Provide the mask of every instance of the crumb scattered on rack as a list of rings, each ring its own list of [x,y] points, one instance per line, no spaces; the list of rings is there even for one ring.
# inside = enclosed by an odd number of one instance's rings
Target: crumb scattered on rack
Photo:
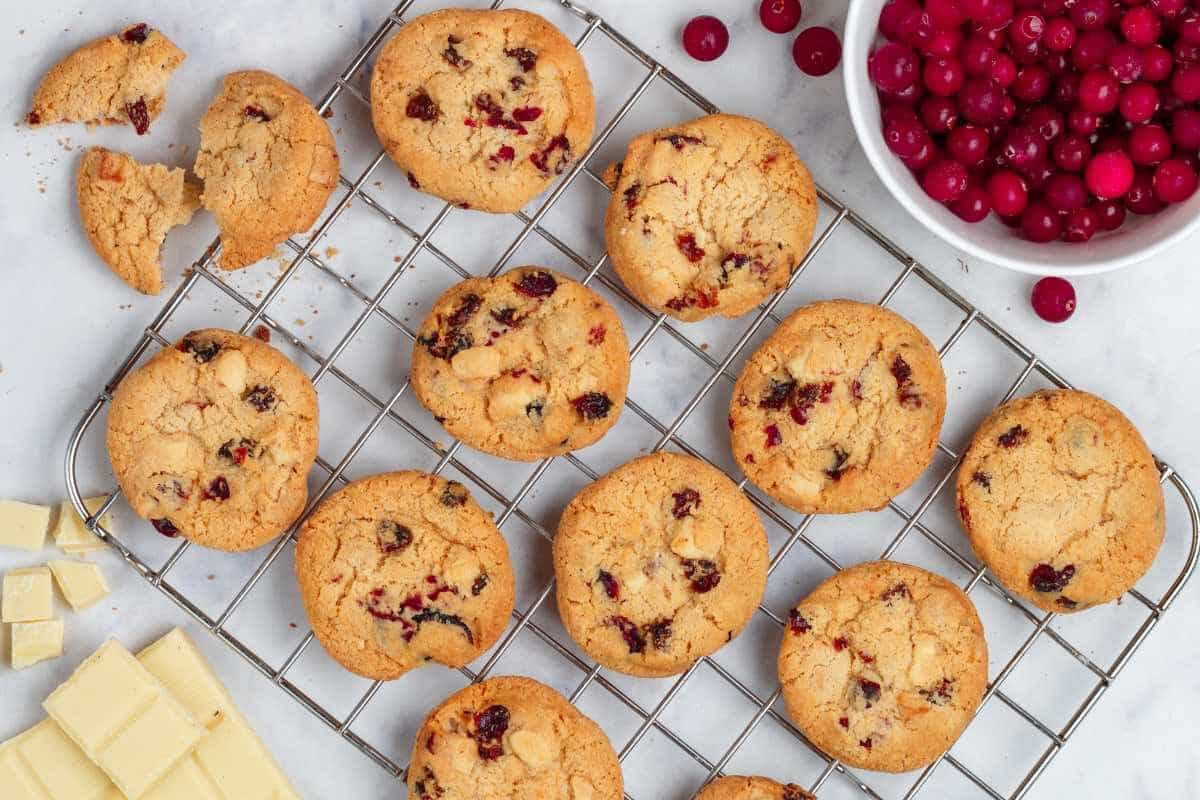
[[[699,347],[701,351],[707,352],[709,348],[709,344],[707,343],[700,343]]]
[[[254,336],[261,341],[269,343],[271,339],[271,332],[265,325],[259,324],[254,331]]]
[[[383,189],[383,182],[379,180],[375,180],[372,185],[380,189]]]
[[[289,628],[294,629],[298,627],[296,623],[293,622],[289,622]]]
[[[339,249],[335,247],[330,246],[326,248],[324,252],[327,259],[333,259],[337,257],[340,253]]]
[[[307,324],[305,319],[301,318],[296,318],[294,321],[296,325],[303,326]]]
[[[334,116],[334,112],[332,107],[328,107],[322,112],[322,116],[326,119],[330,119]]]
[[[205,577],[210,581],[215,580],[216,577],[215,574],[209,574]]]
[[[402,261],[402,256],[398,255],[397,255],[393,257],[393,262],[398,263]]]

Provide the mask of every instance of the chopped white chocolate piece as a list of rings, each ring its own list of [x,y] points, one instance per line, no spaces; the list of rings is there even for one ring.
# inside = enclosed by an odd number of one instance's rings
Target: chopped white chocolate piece
[[[47,620],[53,616],[53,604],[49,570],[45,566],[12,570],[4,575],[3,580],[2,599],[0,599],[0,621],[7,623]]]
[[[47,698],[43,706],[49,714],[130,800],[136,800],[193,750],[208,730],[195,722],[184,706],[177,700],[126,650],[111,639],[84,661],[71,677]]]
[[[10,500],[0,500],[0,547],[9,547],[35,551],[42,550],[49,523],[51,509],[49,507],[24,503]]]
[[[47,719],[0,745],[0,795],[7,800],[120,800],[121,796],[100,769],[92,763],[52,720]]]
[[[91,606],[108,594],[110,590],[105,578],[98,565],[90,562],[69,560],[48,561],[48,565],[62,594],[74,610],[79,611]]]
[[[60,619],[32,622],[21,622],[13,623],[11,629],[11,661],[13,669],[22,669],[42,661],[61,656],[63,650],[64,624]]]
[[[76,554],[106,548],[106,544],[87,528],[69,500],[64,500],[60,505],[59,517],[53,531],[55,543],[58,547],[69,553]],[[84,504],[90,514],[95,514],[106,500],[106,495],[84,499]],[[108,531],[112,531],[110,515],[106,512],[98,521]]]

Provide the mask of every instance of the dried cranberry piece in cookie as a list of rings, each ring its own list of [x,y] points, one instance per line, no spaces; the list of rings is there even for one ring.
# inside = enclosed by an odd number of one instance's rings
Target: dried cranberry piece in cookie
[[[511,716],[509,709],[502,705],[496,704],[474,714],[473,722],[476,729],[475,738],[478,744],[479,755],[486,760],[493,760],[503,754],[503,747],[500,743],[510,724]]]
[[[149,30],[147,23],[139,23],[123,31],[121,35],[121,39],[129,43],[139,44],[145,42],[148,36]]]
[[[527,106],[523,107],[515,108],[512,113],[513,119],[518,122],[531,122],[537,120],[543,112],[541,108]]]
[[[457,50],[456,45],[462,42],[460,38],[450,33],[447,38],[447,47],[442,53],[443,58],[451,65],[461,70],[464,70],[472,66],[473,62],[463,57]]]
[[[624,616],[615,616],[609,619],[609,623],[617,627],[628,648],[630,653],[641,653],[645,651],[646,641],[636,624]]]
[[[232,439],[228,440],[221,445],[217,452],[217,455],[228,460],[235,465],[240,466],[252,455],[254,450],[258,446],[255,440],[247,438],[242,438],[236,442]]]
[[[701,503],[701,496],[697,490],[689,487],[672,494],[673,501],[672,514],[677,520],[690,515]]]
[[[542,173],[549,173],[551,169],[549,163],[550,156],[557,150],[563,150],[562,155],[553,170],[554,174],[561,174],[571,158],[571,146],[569,140],[563,135],[557,135],[541,150],[530,153],[530,160]]]
[[[694,234],[689,233],[681,234],[676,237],[676,243],[678,248],[690,262],[695,263],[700,261],[705,255],[705,250],[697,246],[696,240]]]
[[[485,572],[481,572],[476,578],[472,584],[471,589],[472,596],[479,596],[489,583],[489,575]]]
[[[812,627],[810,622],[802,615],[798,609],[793,608],[789,610],[789,619],[788,626],[790,631],[794,634],[799,635],[808,632]]]
[[[590,346],[597,346],[601,344],[605,341],[607,330],[605,326],[601,325],[596,325],[589,329],[587,341]]]
[[[602,586],[608,598],[616,600],[619,599],[620,591],[618,582],[612,574],[604,570],[598,570],[597,579]]]
[[[1011,448],[1022,444],[1029,437],[1029,432],[1019,424],[1012,427],[998,437],[998,443],[1005,448]]]
[[[515,149],[508,145],[503,145],[492,155],[488,159],[489,169],[495,169],[499,164],[511,162],[515,159]]]
[[[176,537],[181,532],[169,518],[159,518],[157,519],[151,519],[150,521],[155,530],[164,536],[172,538]]]
[[[607,417],[612,407],[612,402],[606,394],[597,392],[589,392],[573,399],[571,403],[585,420],[593,421]]]
[[[774,410],[780,410],[785,407],[790,396],[796,385],[795,380],[779,380],[771,378],[768,387],[764,392],[759,402],[759,407]]]
[[[786,784],[784,790],[782,800],[815,800],[814,796],[800,787],[794,784]]]
[[[218,476],[212,480],[202,493],[203,500],[227,500],[230,496],[230,488],[226,479],[224,476]]]
[[[150,118],[144,98],[140,97],[132,103],[127,103],[124,108],[125,112],[134,128],[138,136],[143,135],[148,132],[150,125]]]
[[[469,496],[465,487],[461,484],[455,481],[450,481],[444,488],[439,498],[441,505],[449,507],[457,507],[465,504]]]
[[[654,141],[658,142],[667,141],[677,150],[683,150],[686,145],[696,145],[704,143],[700,138],[688,135],[678,134],[671,134],[663,137],[659,137]]]
[[[246,105],[243,111],[243,115],[248,118],[256,119],[262,122],[268,122],[271,118],[261,107],[253,105]]]
[[[902,599],[907,599],[911,597],[909,589],[906,583],[902,582],[890,588],[881,594],[881,600],[890,604],[893,600]]]
[[[881,687],[879,683],[868,679],[860,678],[858,681],[858,688],[865,700],[868,708],[872,706],[874,702],[878,701],[881,695]]]
[[[980,471],[975,471],[972,475],[971,481],[981,486],[990,493],[991,487],[991,476],[987,473]]]
[[[391,520],[384,520],[379,523],[377,530],[377,543],[382,553],[389,554],[404,550],[412,544],[414,538],[411,529],[406,526]]]
[[[203,342],[197,340],[190,337],[186,337],[177,344],[176,349],[182,352],[192,354],[196,361],[202,363],[206,363],[210,361],[217,355],[221,348],[217,342],[211,340]]]
[[[411,118],[432,122],[440,116],[440,109],[424,89],[420,89],[409,97],[406,107],[406,115]]]
[[[1075,567],[1071,564],[1066,565],[1060,570],[1056,570],[1052,565],[1043,563],[1034,567],[1029,576],[1029,583],[1036,591],[1045,593],[1060,592],[1068,585],[1075,575]]]
[[[270,410],[275,406],[277,399],[272,388],[260,385],[256,385],[243,393],[242,399],[261,413]]]
[[[544,271],[526,272],[514,285],[514,290],[521,295],[533,298],[544,298],[553,294],[557,288],[557,282],[551,273]]]
[[[516,60],[524,72],[528,73],[535,68],[537,60],[537,53],[527,48],[521,47],[515,48],[505,48],[504,54]]]
[[[664,618],[648,624],[644,627],[646,631],[651,637],[651,641],[656,649],[661,650],[666,649],[669,645],[672,633],[671,620],[667,618]]]
[[[778,426],[774,424],[771,424],[762,429],[766,436],[765,447],[769,448],[777,446],[782,443],[782,436]]]
[[[898,353],[894,358],[891,367],[891,372],[897,383],[897,396],[901,405],[907,408],[919,408],[923,405],[921,395],[915,389],[911,380],[912,370],[910,366]]]
[[[431,621],[460,628],[469,643],[474,644],[474,635],[470,628],[461,618],[456,615],[447,613],[437,609],[428,608],[413,616],[413,622],[418,624],[424,622]]]
[[[937,706],[943,706],[948,704],[952,698],[953,694],[953,679],[949,678],[943,678],[940,682],[931,688],[918,690],[920,694],[929,704]]]
[[[698,593],[707,593],[717,586],[721,579],[721,574],[716,563],[706,559],[683,559],[682,564],[685,577],[689,579],[692,590]]]
[[[833,466],[825,471],[825,475],[835,482],[840,480],[846,471],[846,464],[849,459],[849,454],[837,446],[832,447],[834,461]]]

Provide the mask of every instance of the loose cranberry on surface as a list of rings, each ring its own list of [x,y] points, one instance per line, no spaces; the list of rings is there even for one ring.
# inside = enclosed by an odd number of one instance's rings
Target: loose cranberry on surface
[[[723,22],[714,16],[702,15],[694,18],[687,23],[682,32],[682,43],[687,53],[696,60],[705,62],[717,59],[725,52],[729,43],[729,33]]]
[[[1051,276],[1040,279],[1034,286],[1031,295],[1031,304],[1036,314],[1045,321],[1055,323],[1064,322],[1072,316],[1076,307],[1076,294],[1072,285],[1066,279]]]
[[[800,0],[762,0],[759,10],[760,21],[767,30],[776,33],[787,33],[794,29],[799,23],[802,15],[802,8]]]
[[[808,75],[816,77],[823,76],[834,70],[841,61],[842,47],[840,40],[834,31],[826,27],[815,26],[802,31],[794,42],[792,50],[793,59],[799,69]]]

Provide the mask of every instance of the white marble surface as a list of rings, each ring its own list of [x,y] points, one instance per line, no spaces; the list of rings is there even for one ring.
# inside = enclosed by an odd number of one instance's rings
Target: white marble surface
[[[163,301],[136,295],[112,277],[89,250],[75,214],[71,183],[81,144],[102,143],[172,164],[189,165],[196,146],[195,122],[224,72],[244,67],[270,68],[317,98],[390,8],[391,0],[231,2],[94,4],[70,0],[6,1],[1,41],[8,55],[0,80],[0,157],[0,230],[9,251],[0,270],[0,496],[53,503],[64,494],[61,461],[67,433]],[[1066,326],[1043,325],[1027,308],[1028,279],[978,262],[962,264],[957,254],[917,228],[874,179],[850,132],[838,74],[808,79],[790,64],[790,40],[762,30],[750,0],[714,0],[702,6],[729,21],[733,44],[722,60],[705,66],[688,60],[676,42],[680,24],[701,6],[681,1],[593,0],[593,6],[725,110],[761,117],[790,137],[824,185],[849,201],[1070,379],[1117,402],[1140,426],[1157,453],[1200,484],[1200,433],[1193,418],[1200,377],[1196,300],[1200,294],[1194,239],[1155,261],[1116,274],[1079,280],[1080,310]],[[302,710],[108,553],[99,556],[115,589],[110,600],[83,614],[69,613],[67,657],[17,674],[0,665],[0,739],[36,720],[39,700],[108,634],[139,647],[178,622],[193,633],[305,797],[395,797],[398,789],[386,774]],[[1200,658],[1200,638],[1193,636],[1200,595],[1193,585],[1179,601],[1029,796],[1156,798],[1197,796],[1200,687],[1192,667]],[[167,111],[141,140],[127,128],[28,130],[19,124],[38,75],[65,51],[116,26],[145,19],[167,31],[190,55],[173,80]],[[699,672],[662,719],[709,758],[716,759],[754,712],[707,668]],[[381,691],[354,728],[401,761],[424,708],[463,681],[454,673],[429,668]],[[896,267],[851,235],[832,244],[785,302],[787,309],[810,297],[844,294],[876,300]],[[234,618],[233,629],[278,662],[305,630],[291,581],[289,552]],[[356,206],[322,246],[338,248],[330,264],[373,292],[409,243],[365,209]],[[278,318],[324,353],[361,309],[326,278],[308,270],[281,297]],[[701,365],[659,332],[639,359],[630,395],[654,412],[672,418],[706,376]],[[1015,717],[994,701],[985,714],[990,726],[967,736],[954,753],[1007,791],[1045,743],[1023,738]],[[965,340],[951,360],[950,444],[960,443],[976,416],[1015,375],[1014,365]],[[1040,644],[1006,689],[1054,721],[1085,692],[1084,673],[1050,645]],[[637,798],[684,798],[704,774],[654,732],[626,761],[629,790]],[[405,340],[373,321],[347,350],[344,363],[363,384],[386,397],[403,378]],[[518,229],[513,222],[456,214],[436,242],[472,271],[486,271]],[[191,552],[171,576],[210,610],[219,610],[258,559]],[[820,765],[766,720],[729,767],[811,783]],[[814,524],[813,537],[846,562],[878,553],[898,519],[866,515]],[[1137,608],[1129,603],[1054,625],[1103,664],[1129,631]],[[322,455],[336,461],[371,412],[332,380],[322,384]],[[597,217],[603,198],[582,182],[546,223],[592,259],[600,256]],[[763,697],[770,692],[775,631],[757,623],[718,659]],[[431,466],[435,458],[399,429],[385,426],[347,470],[350,477],[397,466]],[[291,674],[318,698],[345,713],[365,686],[332,668],[314,644]],[[524,633],[497,670],[535,674],[569,693],[582,674]],[[605,112],[642,77],[599,35],[584,50]],[[452,279],[443,266],[423,255],[386,305],[414,325],[422,306]],[[528,603],[548,578],[545,542],[516,520],[504,527],[522,575],[519,602]],[[361,108],[349,97],[335,107],[345,174],[356,177],[375,151]],[[546,528],[583,478],[568,466],[555,464],[524,506]],[[604,470],[654,443],[652,432],[628,413],[611,437],[582,457]],[[798,547],[773,578],[766,602],[781,609],[825,575]],[[185,302],[167,335],[201,324],[240,324],[237,309],[206,285]],[[652,90],[600,153],[611,158],[623,133],[687,114],[685,106],[661,87]],[[725,464],[719,433],[729,386],[722,382],[682,432]],[[993,675],[1029,629],[977,589],[993,647]],[[373,177],[381,201],[415,223],[426,224],[439,207],[410,193],[387,164]],[[212,221],[202,214],[190,228],[172,235],[165,257],[171,286],[213,235]],[[897,297],[897,307],[943,340],[955,320],[915,286]],[[634,730],[635,722],[593,684],[581,702],[620,746]],[[528,473],[464,452],[463,459],[511,494]],[[688,331],[720,358],[737,336],[739,326],[715,322]],[[111,486],[107,466],[93,436],[81,462],[89,492]],[[983,797],[943,764],[925,797]],[[144,527],[123,518],[127,542],[161,560],[169,550]],[[645,706],[653,706],[670,682],[613,679]],[[808,0],[804,24],[840,24],[841,2]],[[914,538],[897,554],[962,577]],[[278,270],[270,263],[232,279],[250,294],[268,284]],[[937,503],[929,524],[962,548],[947,509]],[[573,269],[539,242],[517,256]],[[544,0],[523,3],[550,13],[574,36],[582,28]],[[859,797],[848,781],[834,776],[821,797]],[[1159,589],[1180,549],[1169,546],[1151,578]],[[437,428],[404,397],[399,407],[435,439]],[[899,796],[903,781],[866,775],[885,797]],[[46,558],[3,551],[0,570]],[[622,305],[634,340],[646,323]],[[538,621],[561,633],[548,605]]]

